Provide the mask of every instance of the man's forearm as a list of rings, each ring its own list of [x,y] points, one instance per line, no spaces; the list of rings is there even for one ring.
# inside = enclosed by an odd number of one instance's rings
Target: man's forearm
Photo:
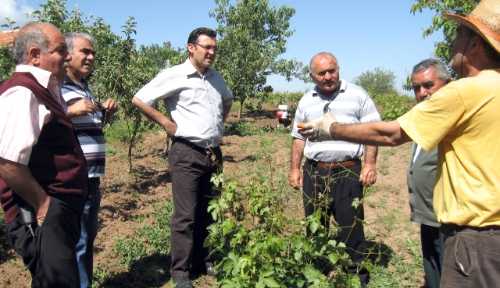
[[[305,145],[305,141],[295,138],[293,141],[292,145],[291,160],[290,169],[300,169],[300,165],[302,160],[304,147]]]
[[[333,139],[370,145],[391,146],[396,146],[412,140],[407,135],[400,127],[399,123],[395,121],[390,122],[376,122],[357,124],[347,124],[333,123],[330,127],[330,134]]]
[[[41,206],[48,196],[47,194],[34,178],[28,168],[24,165],[0,158],[0,175],[10,188],[19,196],[29,204],[36,210]]]
[[[369,145],[365,145],[365,149],[364,162],[365,164],[369,164],[376,165],[377,158],[378,152],[378,148],[377,146]]]
[[[167,132],[173,135],[173,134],[170,128],[175,127],[175,123],[172,121],[162,113],[154,108],[148,105],[145,102],[135,97],[132,99],[132,103],[145,115],[150,119],[155,122],[162,126]]]

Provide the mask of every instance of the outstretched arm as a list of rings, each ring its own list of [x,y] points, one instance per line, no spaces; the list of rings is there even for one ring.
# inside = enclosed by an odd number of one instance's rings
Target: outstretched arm
[[[407,135],[401,128],[397,121],[391,121],[389,122],[374,122],[359,124],[347,124],[331,123],[329,130],[329,134],[333,139],[365,144],[371,145],[390,146],[397,146],[412,140]]]

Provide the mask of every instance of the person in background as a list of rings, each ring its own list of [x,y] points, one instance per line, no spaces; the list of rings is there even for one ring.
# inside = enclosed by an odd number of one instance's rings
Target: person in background
[[[95,52],[93,39],[88,33],[66,33],[65,40],[71,58],[65,64],[66,75],[62,89],[62,95],[67,106],[67,115],[71,118],[80,144],[87,162],[88,174],[88,193],[81,219],[81,229],[80,238],[77,244],[77,259],[80,277],[80,287],[84,288],[91,287],[93,271],[93,244],[98,230],[98,212],[101,198],[100,185],[100,177],[104,176],[105,168],[105,141],[103,132],[104,118],[108,118],[117,110],[117,102],[110,98],[101,104],[97,102],[88,85],[87,79],[94,69]]]
[[[298,124],[307,121],[320,117],[325,113],[332,113],[350,123],[360,123],[381,120],[373,102],[364,90],[357,86],[339,78],[339,65],[334,55],[328,52],[320,52],[312,57],[310,64],[310,76],[316,85],[314,89],[306,93],[299,102],[295,115],[292,133],[293,138],[289,176],[289,184],[296,189],[303,188],[303,198],[306,217],[313,214],[317,209],[322,209],[325,214],[322,220],[323,224],[328,227],[329,219],[332,215],[340,228],[337,239],[347,244],[347,250],[356,267],[350,268],[351,272],[358,273],[363,287],[369,282],[369,275],[367,270],[358,268],[364,257],[362,248],[365,241],[363,226],[364,214],[363,205],[353,205],[354,199],[363,199],[363,186],[372,185],[376,180],[376,169],[377,147],[369,145],[365,146],[343,141],[333,141],[326,139],[307,139],[300,134]],[[304,155],[306,159],[302,171],[300,166]],[[360,160],[363,155],[364,160],[362,165]]]
[[[190,278],[202,273],[212,274],[214,272],[208,249],[204,245],[204,241],[208,234],[207,227],[212,221],[207,211],[208,203],[214,192],[210,179],[213,174],[222,169],[222,156],[220,146],[223,135],[224,122],[231,108],[233,97],[220,74],[211,68],[216,56],[217,47],[216,32],[211,29],[202,27],[191,31],[187,42],[188,58],[185,62],[162,71],[152,80],[138,91],[132,101],[145,115],[163,127],[173,142],[168,158],[172,182],[174,210],[171,222],[171,255],[172,259],[171,274],[177,288],[186,288],[193,287]],[[157,99],[165,99],[171,118],[166,116],[151,106]]]
[[[443,249],[443,235],[439,230],[440,225],[436,218],[432,204],[434,186],[436,181],[436,176],[438,159],[437,154],[437,149],[435,148],[428,152],[421,149],[419,145],[415,143],[412,146],[412,153],[407,177],[410,196],[411,220],[416,223],[420,224],[420,232],[425,278],[425,287],[434,288],[438,288],[440,280],[441,272]],[[446,68],[439,60],[433,59],[425,59],[414,66],[411,76],[411,84],[418,104],[428,98],[446,84],[451,81],[451,77]]]

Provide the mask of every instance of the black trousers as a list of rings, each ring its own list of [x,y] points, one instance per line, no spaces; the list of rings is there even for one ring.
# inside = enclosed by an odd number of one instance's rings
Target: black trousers
[[[353,202],[355,198],[362,200],[363,196],[363,188],[359,180],[359,175],[361,168],[361,164],[359,161],[350,169],[341,168],[329,169],[324,169],[316,166],[315,162],[307,160],[304,165],[303,174],[303,188],[304,196],[303,198],[306,217],[312,214],[318,209],[324,209],[325,213],[322,221],[327,228],[329,225],[329,219],[332,215],[339,226],[339,231],[335,240],[345,242],[348,253],[355,264],[361,263],[364,258],[364,248],[365,237],[363,229],[364,211],[361,204],[354,207]],[[364,269],[361,271],[357,271],[358,267],[352,267],[351,272],[355,272],[359,274],[363,286],[368,282],[368,272]]]
[[[193,273],[202,272],[205,267],[205,263],[209,261],[209,250],[203,245],[208,234],[207,227],[213,222],[207,210],[209,201],[214,197],[216,193],[210,181],[213,172],[221,168],[222,156],[219,148],[214,148],[210,150],[199,148],[187,142],[174,139],[169,155],[169,164],[172,180],[172,186],[174,209],[171,221],[171,257],[172,261],[171,274],[173,279],[184,279]]]
[[[425,288],[439,288],[439,286],[442,268],[442,263],[444,248],[444,235],[440,232],[440,228],[421,224],[421,241],[422,247],[423,263],[425,275]]]
[[[7,225],[8,238],[10,243],[18,254],[22,257],[25,264],[31,273],[32,279],[32,287],[79,287],[79,275],[77,266],[75,249],[80,233],[80,214],[66,202],[52,196],[49,208],[45,220],[41,227],[33,223],[29,228],[21,218],[20,213],[15,220]]]

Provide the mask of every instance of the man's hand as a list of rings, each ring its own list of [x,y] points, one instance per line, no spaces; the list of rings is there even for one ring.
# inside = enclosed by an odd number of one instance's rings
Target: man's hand
[[[376,181],[377,179],[377,175],[376,168],[374,164],[370,164],[364,163],[364,164],[361,170],[359,180],[361,182],[363,186],[369,186],[373,185]]]
[[[330,131],[330,127],[332,123],[337,122],[331,112],[326,112],[321,118],[304,123],[298,123],[297,126],[299,128],[298,131],[302,136],[314,140],[331,139]]]
[[[86,115],[90,113],[94,113],[97,109],[97,106],[88,99],[83,98],[69,103],[68,108],[67,115],[71,118]]]
[[[288,181],[290,186],[295,189],[301,189],[303,185],[303,176],[300,170],[301,169],[291,169],[288,176]]]
[[[109,116],[113,115],[116,111],[118,107],[118,106],[117,102],[113,99],[112,98],[108,98],[105,102],[102,103],[102,108],[106,110],[106,112]]]
[[[166,132],[168,136],[173,137],[175,136],[175,133],[177,129],[177,127],[176,123],[170,120],[163,123],[162,124],[162,125]]]

